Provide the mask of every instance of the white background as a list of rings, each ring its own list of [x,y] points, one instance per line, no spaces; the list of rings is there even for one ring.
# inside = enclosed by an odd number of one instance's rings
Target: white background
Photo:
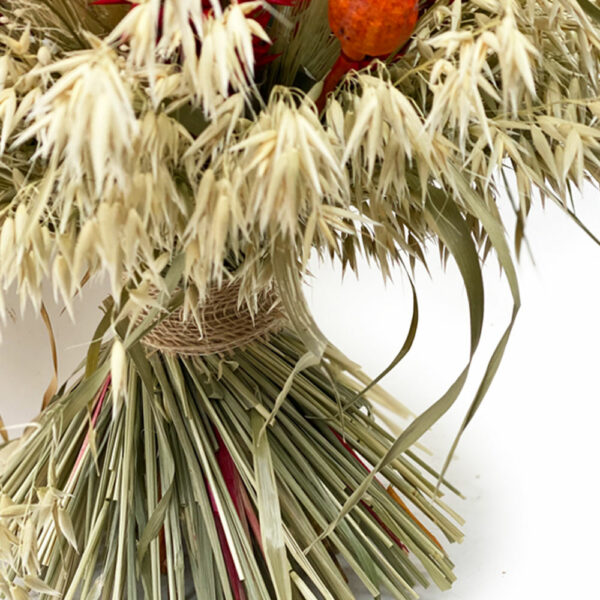
[[[596,575],[600,562],[600,520],[597,495],[600,451],[600,249],[554,207],[549,206],[544,214],[538,209],[533,213],[528,232],[533,260],[525,254],[520,265],[523,305],[506,356],[486,401],[465,435],[448,475],[466,496],[466,500],[452,499],[451,504],[467,519],[465,543],[449,548],[459,578],[452,592],[420,591],[424,600],[516,600],[574,598],[600,598]],[[314,263],[315,277],[306,294],[325,335],[374,376],[392,359],[403,342],[411,315],[410,289],[399,271],[393,282],[384,285],[378,272],[363,264],[359,284],[351,274],[342,279],[338,268]],[[385,386],[417,413],[442,394],[466,363],[469,340],[466,297],[454,266],[443,272],[432,252],[431,278],[419,270],[417,278],[421,315],[419,332],[413,351],[385,381]],[[42,322],[29,311],[1,328],[4,340],[0,347],[0,411],[7,425],[22,423],[35,415],[51,373],[47,339]],[[484,337],[469,389],[445,420],[430,432],[425,441],[435,454],[431,461],[439,466],[473,394],[489,355],[509,320],[511,300],[497,265],[491,260],[486,267],[487,302]],[[102,286],[89,289],[78,303],[76,326],[47,297],[60,349],[60,377],[68,376],[82,357],[100,315],[97,308],[102,296]],[[578,205],[581,218],[600,234],[600,195],[589,189]],[[11,305],[18,309],[14,295]]]

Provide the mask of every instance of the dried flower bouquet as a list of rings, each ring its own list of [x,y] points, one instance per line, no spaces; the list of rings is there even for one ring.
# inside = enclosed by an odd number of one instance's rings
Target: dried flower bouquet
[[[388,277],[391,265],[424,263],[426,244],[438,244],[442,258],[456,260],[466,287],[471,319],[471,359],[478,350],[485,298],[480,262],[491,253],[501,263],[514,300],[513,316],[491,359],[463,426],[470,422],[494,377],[521,302],[514,261],[523,244],[527,215],[533,200],[557,202],[577,221],[570,195],[587,180],[597,183],[600,155],[599,100],[600,10],[593,0],[397,0],[232,0],[99,0],[3,0],[0,9],[0,290],[17,285],[21,300],[43,311],[41,284],[48,278],[67,309],[90,276],[108,274],[112,292],[75,384],[51,388],[43,412],[23,436],[0,447],[0,597],[21,599],[36,591],[43,598],[183,598],[190,594],[209,600],[355,598],[339,566],[345,561],[374,598],[384,589],[396,599],[416,598],[415,585],[451,586],[454,568],[440,540],[461,541],[460,518],[443,502],[442,491],[458,492],[411,449],[423,433],[453,405],[469,375],[470,361],[442,397],[395,436],[374,416],[382,406],[408,418],[407,411],[324,339],[305,304],[301,288],[311,253],[333,257],[352,270],[362,254]],[[508,173],[514,178],[515,243],[512,247],[497,207]],[[410,331],[391,368],[409,352],[418,326],[417,290]],[[0,291],[0,315],[7,311]]]

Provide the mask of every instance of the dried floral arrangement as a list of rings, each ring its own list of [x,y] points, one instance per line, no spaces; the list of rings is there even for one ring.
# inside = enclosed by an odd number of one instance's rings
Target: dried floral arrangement
[[[492,357],[463,426],[469,423],[494,377],[520,304],[516,266],[532,201],[558,202],[574,220],[571,191],[598,178],[600,159],[599,98],[600,10],[592,0],[396,0],[230,0],[99,0],[2,0],[0,8],[0,290],[15,285],[22,301],[43,311],[41,284],[49,279],[68,310],[87,279],[107,273],[112,289],[76,381],[50,387],[42,413],[19,440],[6,440],[0,449],[0,597],[21,599],[36,591],[41,598],[158,598],[351,600],[354,596],[339,567],[344,560],[374,598],[384,590],[397,599],[417,598],[414,587],[431,581],[444,590],[454,582],[453,565],[440,540],[461,541],[460,519],[443,500],[443,492],[459,493],[412,449],[423,433],[453,405],[469,374],[470,361],[443,397],[400,431],[380,420],[382,406],[408,418],[408,412],[323,337],[305,305],[301,288],[311,253],[334,257],[350,270],[362,254],[387,277],[393,264],[411,267],[426,260],[425,245],[438,244],[443,259],[453,256],[464,279],[470,308],[472,359],[481,335],[484,301],[481,261],[491,253],[500,262],[514,298],[513,316]],[[516,181],[514,248],[501,219],[497,204],[509,170]],[[417,332],[417,290],[409,335],[390,369],[407,353]],[[0,292],[0,314],[7,310]]]

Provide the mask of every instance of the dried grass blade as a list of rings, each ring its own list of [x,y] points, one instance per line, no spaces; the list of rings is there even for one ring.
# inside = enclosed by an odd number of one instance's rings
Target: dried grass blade
[[[292,593],[289,562],[287,556],[277,485],[274,472],[268,435],[261,435],[265,421],[258,413],[253,412],[251,418],[254,446],[254,452],[253,456],[257,490],[257,501],[262,543],[275,590],[278,600],[292,600]]]
[[[48,332],[52,358],[53,368],[53,373],[50,384],[48,386],[43,396],[42,409],[43,411],[47,407],[57,391],[58,387],[58,357],[55,337],[51,321],[45,305],[46,304],[42,303],[40,313]]]
[[[347,404],[343,406],[343,412],[346,412],[378,385],[380,381],[390,373],[402,360],[409,352],[413,345],[416,335],[418,326],[419,316],[418,299],[414,282],[409,279],[412,290],[413,298],[413,312],[406,339],[403,345],[397,355],[387,367],[365,387]]]

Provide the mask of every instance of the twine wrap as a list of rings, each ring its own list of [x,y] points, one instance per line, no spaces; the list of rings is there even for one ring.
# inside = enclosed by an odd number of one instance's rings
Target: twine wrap
[[[286,321],[276,293],[272,290],[266,291],[258,296],[255,309],[252,313],[246,303],[239,305],[240,284],[232,284],[222,287],[213,287],[209,293],[206,302],[199,308],[200,328],[194,317],[184,318],[183,307],[178,308],[174,313],[151,329],[141,341],[146,347],[166,353],[192,356],[218,354],[236,349],[282,328]]]

